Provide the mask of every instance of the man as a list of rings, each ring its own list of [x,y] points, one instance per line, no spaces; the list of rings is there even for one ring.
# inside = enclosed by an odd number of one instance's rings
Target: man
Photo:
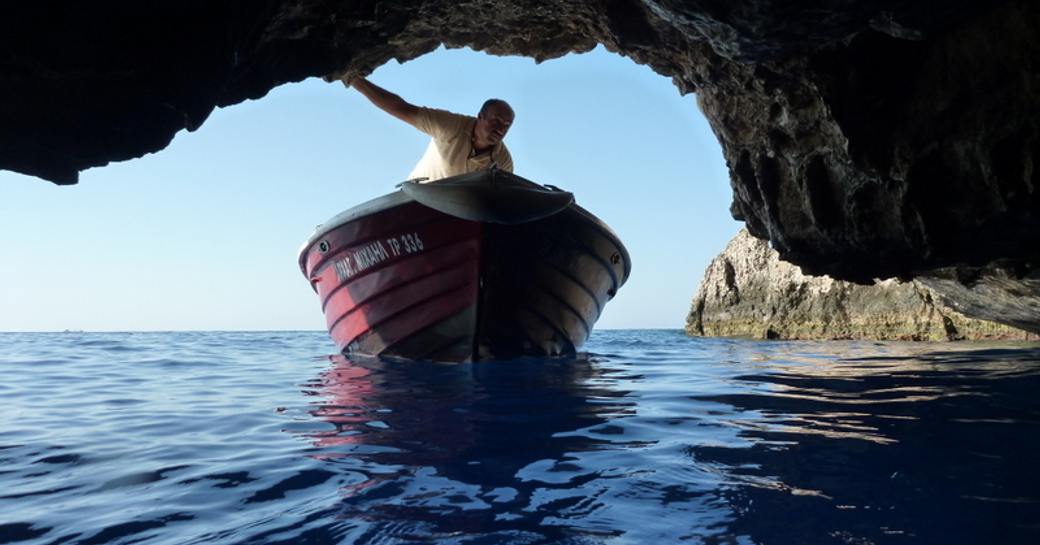
[[[360,77],[344,77],[342,80],[346,86],[354,88],[380,109],[406,122],[432,137],[426,152],[409,175],[409,179],[426,178],[430,181],[456,175],[490,168],[494,165],[503,170],[512,172],[513,164],[510,153],[502,141],[514,121],[515,115],[508,103],[499,99],[490,99],[483,104],[476,118],[442,110],[415,106],[400,97]]]

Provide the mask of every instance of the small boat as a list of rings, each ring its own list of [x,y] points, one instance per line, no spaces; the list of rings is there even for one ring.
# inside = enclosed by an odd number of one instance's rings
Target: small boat
[[[607,301],[612,299],[631,273],[629,254],[615,233],[599,219],[573,202],[573,194],[493,168],[426,183],[410,181],[398,185],[398,190],[344,211],[318,227],[299,252],[299,267],[319,297],[331,337],[343,354],[457,362],[524,357],[572,356],[588,338]]]

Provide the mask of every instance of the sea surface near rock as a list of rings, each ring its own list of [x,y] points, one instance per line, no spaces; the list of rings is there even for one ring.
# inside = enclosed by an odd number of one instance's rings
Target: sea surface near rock
[[[1036,472],[1040,416],[1040,345],[765,341],[690,338],[675,331],[596,331],[588,343],[589,357],[572,361],[534,360],[455,366],[351,361],[327,355],[334,349],[324,332],[251,332],[0,334],[0,396],[0,542],[23,544],[383,544],[387,543],[502,544],[732,543],[1035,544],[1040,513],[1040,473]]]
[[[860,339],[893,340],[1037,339],[1038,335],[994,322],[971,318],[946,305],[938,294],[921,282],[890,279],[864,285],[837,280],[824,276],[807,276],[796,266],[781,260],[768,242],[754,237],[743,228],[708,266],[693,302],[686,328],[687,334],[705,336],[734,336],[781,339]]]

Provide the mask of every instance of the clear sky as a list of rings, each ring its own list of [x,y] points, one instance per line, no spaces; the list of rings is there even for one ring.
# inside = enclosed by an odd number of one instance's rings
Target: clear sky
[[[274,89],[266,97],[215,111],[197,132],[179,132],[169,147],[149,156],[82,172],[79,185],[63,187],[8,171],[0,171],[0,252],[0,331],[88,330],[230,330],[325,329],[319,303],[297,267],[296,253],[316,225],[345,209],[388,192],[409,173],[429,142],[425,135],[375,108],[356,92],[313,78]],[[681,96],[672,82],[644,66],[600,49],[537,64],[531,59],[443,49],[404,64],[390,63],[379,68],[369,79],[414,103],[473,115],[485,98],[498,97],[511,102],[518,116],[506,140],[520,176],[575,192],[577,202],[607,222],[625,242],[633,261],[632,275],[597,323],[600,328],[681,328],[705,267],[742,225],[728,216],[731,194],[721,149],[691,95]]]

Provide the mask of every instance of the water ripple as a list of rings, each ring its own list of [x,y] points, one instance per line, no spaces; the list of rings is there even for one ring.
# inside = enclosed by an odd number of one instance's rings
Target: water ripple
[[[318,332],[236,332],[0,334],[0,392],[6,403],[0,415],[0,543],[272,544],[277,543],[907,543],[1034,543],[1040,534],[1040,478],[1036,469],[1040,423],[1040,346],[1024,344],[830,343],[691,339],[673,331],[607,331],[594,334],[585,356],[571,361],[528,360],[472,365],[429,365],[328,358],[328,337]]]

